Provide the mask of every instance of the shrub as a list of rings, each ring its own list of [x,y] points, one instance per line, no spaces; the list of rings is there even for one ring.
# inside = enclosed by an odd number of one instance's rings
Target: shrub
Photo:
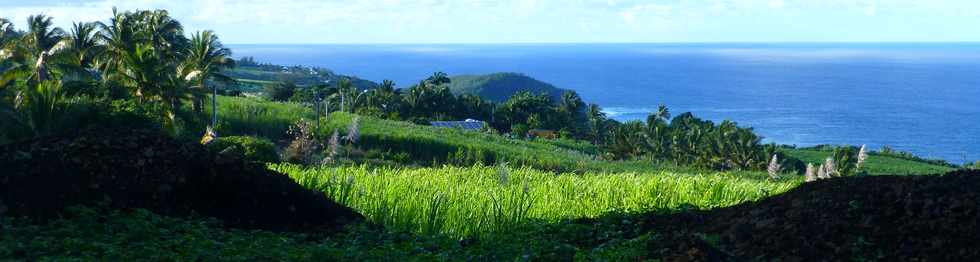
[[[833,157],[835,165],[834,172],[839,176],[850,176],[854,175],[857,169],[858,161],[858,152],[855,151],[853,147],[839,147],[834,150]]]
[[[525,138],[529,130],[528,126],[524,124],[515,124],[511,126],[511,134],[516,138]]]
[[[236,147],[242,152],[245,159],[251,161],[272,163],[279,162],[280,158],[277,152],[274,144],[270,141],[265,139],[249,136],[230,136],[228,137],[220,137],[209,144],[208,143],[208,148],[216,152],[219,152],[225,150],[230,147]]]
[[[281,102],[289,100],[293,95],[297,89],[296,85],[291,83],[285,82],[281,82],[273,85],[266,85],[264,88],[266,98],[273,101],[277,101]]]
[[[310,124],[303,120],[299,120],[288,132],[293,138],[293,140],[284,152],[284,159],[293,163],[312,164],[318,159],[316,159],[318,151],[323,147],[322,143],[315,138],[313,128]]]

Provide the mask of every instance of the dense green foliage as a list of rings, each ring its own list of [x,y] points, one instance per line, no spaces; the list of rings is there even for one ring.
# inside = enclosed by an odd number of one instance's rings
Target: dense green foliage
[[[275,101],[287,101],[311,104],[320,112],[342,111],[388,119],[409,121],[419,124],[426,124],[434,120],[453,120],[476,119],[489,122],[493,128],[507,133],[514,124],[526,124],[529,129],[547,129],[560,131],[568,137],[585,138],[589,132],[585,112],[585,104],[579,96],[570,90],[556,96],[543,93],[537,94],[526,91],[517,91],[507,94],[508,99],[498,103],[475,94],[456,94],[451,90],[452,80],[443,73],[436,73],[427,79],[407,88],[396,88],[395,83],[386,80],[376,88],[366,89],[360,88],[349,79],[342,79],[335,82],[304,87],[299,87],[288,82],[265,85],[264,89],[266,98]]]
[[[163,128],[174,134],[180,134],[183,122],[196,123],[202,118],[203,104],[209,84],[229,80],[221,71],[234,65],[228,58],[231,54],[210,31],[197,32],[190,38],[185,37],[182,25],[163,10],[118,12],[114,10],[112,17],[106,22],[75,23],[69,32],[54,26],[51,17],[36,15],[28,18],[28,29],[23,32],[17,32],[4,25],[0,49],[4,59],[0,63],[0,121],[19,124],[5,125],[0,136],[10,140],[40,136],[78,127],[70,123],[73,106],[82,99],[111,104],[118,100],[135,100],[140,107],[155,108],[147,112],[158,113]],[[190,111],[183,106],[188,101],[192,102]]]
[[[475,95],[494,102],[504,102],[515,94],[524,91],[534,94],[546,94],[555,100],[560,99],[561,94],[567,91],[549,84],[519,73],[496,73],[484,75],[461,75],[450,77],[451,81],[449,87],[453,94],[460,95]]]
[[[380,119],[372,117],[361,117],[359,130],[361,139],[355,146],[368,153],[368,157],[404,164],[432,165],[453,164],[468,166],[478,163],[493,165],[504,160],[514,166],[528,166],[544,170],[556,170],[568,172],[600,171],[607,172],[666,170],[681,170],[698,171],[696,167],[678,167],[670,161],[652,158],[647,153],[634,160],[603,160],[597,156],[603,149],[587,142],[565,139],[552,140],[542,139],[525,140],[511,139],[490,133],[473,132],[417,125],[405,122]],[[277,139],[284,138],[289,127],[301,118],[309,119],[316,126],[312,110],[304,105],[292,103],[274,103],[253,98],[231,97],[219,97],[219,113],[222,117],[219,122],[218,133],[224,135],[257,135]],[[911,166],[913,170],[923,168],[937,172],[948,170],[948,168],[872,154],[864,170],[877,174],[900,171],[902,167]],[[817,156],[802,156],[794,152],[769,146],[762,146],[766,155],[779,154],[786,171],[801,173],[806,163],[794,161],[798,157],[808,163],[821,163],[831,152]],[[325,141],[335,129],[343,135],[347,131],[353,115],[335,112],[326,118],[320,118],[318,137]],[[744,173],[752,177],[761,177],[757,174]],[[890,168],[891,164],[899,167]]]
[[[266,139],[249,136],[222,136],[207,145],[209,149],[219,152],[227,150],[232,150],[241,153],[244,158],[251,161],[274,163],[280,161],[280,157],[276,150],[276,146],[270,141]]]
[[[551,141],[542,139],[527,140],[511,139],[493,134],[417,125],[405,122],[386,120],[369,117],[360,117],[360,140],[355,146],[363,150],[378,151],[379,157],[405,164],[414,164],[428,166],[435,166],[446,164],[465,166],[476,164],[491,165],[506,162],[514,166],[526,166],[544,170],[567,172],[601,171],[607,172],[670,170],[682,170],[671,163],[654,163],[646,159],[608,161],[599,159],[590,153],[595,148],[566,140]],[[336,129],[344,135],[354,115],[333,112],[321,128],[321,137],[326,138]]]
[[[646,122],[632,121],[621,124],[612,122],[609,142],[609,151],[616,159],[633,158],[648,155],[656,159],[674,161],[681,164],[721,170],[761,170],[773,153],[760,143],[761,138],[752,132],[752,128],[742,128],[732,121],[724,121],[719,124],[697,118],[690,113],[685,113],[674,117],[668,124],[666,115],[652,115]]]
[[[468,168],[452,167],[414,169],[400,168],[369,169],[365,166],[315,169],[307,169],[292,165],[276,165],[273,169],[288,174],[301,185],[324,192],[338,203],[355,208],[370,219],[389,228],[426,234],[441,233],[457,236],[467,236],[490,232],[508,231],[519,225],[536,220],[555,222],[566,219],[600,216],[609,213],[628,213],[675,210],[681,208],[716,208],[758,199],[783,192],[796,186],[798,181],[776,182],[741,178],[731,174],[692,175],[665,173],[646,174],[632,173],[604,174],[598,173],[582,175],[542,172],[527,168],[486,167],[478,166]]]

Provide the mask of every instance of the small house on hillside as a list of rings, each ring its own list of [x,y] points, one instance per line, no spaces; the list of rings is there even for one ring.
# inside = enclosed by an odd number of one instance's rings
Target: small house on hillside
[[[472,119],[467,119],[463,121],[431,121],[430,124],[436,127],[453,128],[457,128],[469,131],[481,131],[487,124],[486,122]]]

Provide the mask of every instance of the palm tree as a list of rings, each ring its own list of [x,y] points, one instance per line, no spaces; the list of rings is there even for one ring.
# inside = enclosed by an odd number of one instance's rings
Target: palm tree
[[[179,21],[172,18],[166,10],[156,10],[152,11],[140,11],[137,16],[141,18],[144,32],[148,35],[149,40],[153,47],[157,49],[160,54],[166,58],[174,61],[181,60],[182,52],[188,46],[189,42],[183,33],[183,28]]]
[[[82,68],[90,68],[94,63],[95,58],[101,54],[103,47],[99,42],[97,35],[98,25],[95,23],[84,23],[78,22],[73,24],[72,29],[66,37],[67,47],[71,54],[71,58],[70,62],[75,66]]]
[[[436,86],[444,84],[447,84],[451,82],[451,80],[446,73],[442,72],[434,72],[433,75],[426,79],[425,82],[430,85]]]
[[[137,97],[140,103],[152,98],[161,92],[160,84],[163,80],[162,76],[167,71],[163,63],[152,46],[145,44],[139,44],[128,50],[122,50],[124,53],[114,54],[119,56],[118,68],[116,73],[112,74],[113,78],[132,90],[133,94]]]
[[[53,26],[53,18],[43,15],[33,15],[28,17],[28,31],[24,36],[22,41],[32,57],[40,58],[43,53],[50,51],[60,43],[65,32],[60,28]]]
[[[0,50],[5,50],[7,44],[11,42],[18,37],[19,37],[17,33],[14,29],[12,22],[5,18],[0,18]],[[1,59],[5,57],[0,56]]]
[[[390,80],[384,80],[378,88],[373,91],[367,99],[369,106],[379,108],[381,112],[382,116],[389,117],[392,112],[397,112],[401,101],[401,98],[399,90],[395,88],[395,83]]]
[[[223,70],[234,66],[234,61],[230,58],[231,54],[230,49],[225,48],[214,33],[209,31],[199,31],[192,37],[189,50],[187,52],[187,59],[186,63],[194,70],[188,75],[189,79],[195,83],[198,92],[194,92],[194,101],[192,105],[194,112],[201,112],[203,105],[203,91],[206,90],[206,84],[208,80],[228,81],[232,81],[231,78],[223,74]],[[211,99],[212,107],[212,120],[211,124],[212,128],[216,126],[217,118],[216,98],[217,92],[217,86],[212,87],[212,95]]]
[[[658,110],[655,114],[656,118],[657,118],[666,122],[670,120],[671,116],[671,115],[668,109],[665,105],[662,104],[658,106]]]
[[[131,13],[126,12],[120,13],[113,7],[113,16],[108,23],[98,22],[99,31],[97,37],[105,46],[105,55],[99,63],[103,74],[109,75],[115,73],[121,69],[119,65],[122,60],[122,54],[132,50],[138,41],[137,36],[137,24]],[[109,79],[107,76],[103,78]]]
[[[50,77],[49,56],[63,49],[65,45],[60,43],[64,34],[60,28],[53,27],[52,18],[42,15],[33,15],[28,17],[28,31],[16,40],[10,39],[6,40],[3,56],[11,63],[5,71],[0,82],[0,86],[4,86],[15,79],[27,79],[29,86],[51,78]]]
[[[28,31],[16,39],[11,38],[15,34],[6,20],[2,23],[4,39],[3,53],[4,61],[4,70],[0,76],[0,87],[5,87],[19,79],[24,79],[24,85],[19,85],[22,90],[17,90],[13,105],[14,109],[19,108],[26,101],[31,100],[26,97],[34,93],[30,89],[37,86],[42,82],[53,78],[51,74],[52,65],[50,57],[64,49],[65,44],[62,43],[63,31],[59,28],[53,27],[52,18],[42,15],[33,15],[28,17]]]
[[[349,78],[342,78],[338,83],[336,88],[337,92],[333,96],[337,99],[339,99],[339,104],[341,108],[341,112],[346,112],[352,102],[351,102],[357,94],[356,93],[356,89]]]
[[[8,74],[8,71],[17,64],[14,60],[20,60],[15,58],[15,52],[18,48],[17,44],[19,43],[19,34],[14,30],[12,22],[4,18],[0,18],[0,88],[4,87],[14,79],[13,75]]]
[[[587,111],[587,115],[590,126],[589,127],[593,140],[593,144],[598,145],[602,142],[602,138],[604,135],[605,124],[607,119],[606,115],[597,104],[592,103],[588,105]]]

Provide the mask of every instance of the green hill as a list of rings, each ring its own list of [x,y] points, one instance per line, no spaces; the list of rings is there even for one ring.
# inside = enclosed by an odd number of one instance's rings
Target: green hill
[[[342,79],[346,78],[351,80],[354,86],[360,89],[368,89],[378,87],[377,83],[351,76],[337,74],[330,70],[320,68],[316,68],[295,66],[289,67],[270,65],[245,65],[230,69],[225,71],[225,74],[238,81],[237,90],[245,92],[256,92],[261,91],[263,85],[275,84],[280,81],[292,82],[301,87],[329,83],[334,83]]]
[[[520,91],[525,90],[529,91],[535,94],[546,93],[557,100],[565,89],[561,89],[552,85],[522,74],[516,73],[495,73],[484,75],[462,75],[451,77],[450,88],[455,95],[468,94],[478,95],[486,99],[499,102],[506,100],[512,95]]]

